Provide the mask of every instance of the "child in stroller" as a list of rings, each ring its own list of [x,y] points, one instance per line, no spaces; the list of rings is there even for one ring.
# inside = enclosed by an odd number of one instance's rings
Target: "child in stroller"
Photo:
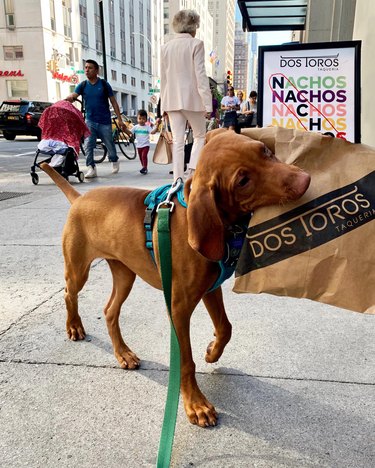
[[[47,162],[57,171],[67,179],[72,175],[78,178],[80,182],[84,182],[84,176],[83,172],[79,170],[78,159],[81,139],[87,137],[90,133],[79,110],[67,101],[60,101],[46,109],[42,115],[38,125],[42,130],[42,139],[38,145],[33,165],[32,164],[30,173],[32,181],[36,186],[39,182],[39,177],[36,170],[42,162]],[[41,156],[44,160],[38,160]]]

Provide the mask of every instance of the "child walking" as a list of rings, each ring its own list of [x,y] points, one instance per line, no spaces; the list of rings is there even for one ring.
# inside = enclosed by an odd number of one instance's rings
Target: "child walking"
[[[148,115],[146,111],[142,109],[138,111],[137,116],[137,125],[130,129],[131,133],[135,136],[135,142],[137,150],[141,163],[142,167],[140,171],[141,174],[146,175],[148,172],[148,154],[150,146],[150,139],[149,135],[157,132],[158,125],[157,124],[153,127],[146,125]]]

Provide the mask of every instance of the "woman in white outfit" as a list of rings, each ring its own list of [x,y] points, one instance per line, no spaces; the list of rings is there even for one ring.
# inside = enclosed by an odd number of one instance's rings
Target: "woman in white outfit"
[[[173,168],[174,180],[184,175],[184,143],[186,124],[188,120],[193,132],[194,141],[188,171],[194,173],[200,152],[205,142],[206,124],[206,118],[212,111],[212,98],[208,79],[205,68],[205,54],[203,42],[195,37],[200,19],[199,15],[193,10],[181,10],[173,18],[173,28],[176,34],[172,35],[168,41],[161,48],[161,110],[168,113],[173,139]]]

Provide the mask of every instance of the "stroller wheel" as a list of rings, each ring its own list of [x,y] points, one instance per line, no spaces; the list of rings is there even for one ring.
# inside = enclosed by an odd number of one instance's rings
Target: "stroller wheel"
[[[83,183],[84,181],[84,173],[82,171],[78,171],[77,176],[79,180],[79,182]]]
[[[38,185],[39,179],[39,177],[37,173],[31,173],[32,182],[34,185]]]

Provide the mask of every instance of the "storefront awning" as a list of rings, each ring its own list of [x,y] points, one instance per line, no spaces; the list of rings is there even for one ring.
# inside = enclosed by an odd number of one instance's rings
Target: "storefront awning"
[[[243,31],[263,31],[296,30],[303,30],[305,27],[305,23],[307,11],[308,0],[238,0],[238,4],[243,20]]]

